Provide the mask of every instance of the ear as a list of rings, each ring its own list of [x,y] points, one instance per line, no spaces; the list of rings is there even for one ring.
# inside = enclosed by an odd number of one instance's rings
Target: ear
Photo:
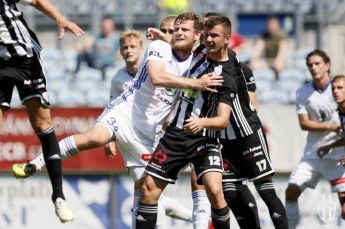
[[[201,35],[201,31],[197,32],[196,33],[194,36],[194,39],[195,41],[200,40]]]

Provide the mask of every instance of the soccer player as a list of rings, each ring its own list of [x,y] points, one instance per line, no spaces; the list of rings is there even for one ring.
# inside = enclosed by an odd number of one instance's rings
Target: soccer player
[[[129,88],[118,97],[108,104],[103,113],[98,118],[95,124],[90,130],[85,133],[77,134],[63,139],[59,144],[63,157],[67,158],[71,157],[84,150],[102,146],[111,141],[116,141],[117,145],[121,152],[125,152],[123,158],[131,176],[138,183],[152,152],[153,143],[156,136],[161,129],[161,126],[166,119],[178,94],[177,90],[171,88],[191,88],[200,90],[217,91],[211,87],[222,85],[222,77],[205,74],[203,78],[195,79],[181,77],[189,67],[192,58],[191,51],[194,44],[200,37],[201,24],[197,15],[193,13],[185,13],[178,16],[175,23],[184,26],[182,30],[174,32],[173,37],[172,46],[165,42],[159,40],[151,43],[146,52],[145,57],[137,74],[134,81]],[[33,164],[27,163],[24,165],[14,165],[14,172],[28,176],[38,168],[42,168],[44,165],[43,161],[38,159]]]
[[[338,193],[342,206],[344,203],[345,181],[345,172],[344,167],[338,164],[338,159],[344,155],[344,148],[335,148],[332,153],[325,156],[322,159],[318,158],[317,151],[318,148],[333,142],[338,139],[337,133],[340,129],[339,118],[338,114],[336,110],[337,105],[332,96],[330,70],[331,65],[329,56],[322,50],[316,49],[308,54],[306,58],[306,63],[312,78],[312,82],[306,84],[297,90],[297,101],[296,99],[297,112],[301,129],[308,131],[307,142],[302,159],[290,176],[288,186],[286,190],[286,202],[285,206],[288,218],[290,228],[295,228],[299,221],[299,212],[298,199],[306,187],[314,188],[322,176],[329,181],[332,191]],[[344,216],[344,209],[342,215]]]
[[[111,82],[110,97],[110,101],[117,97],[122,93],[127,90],[136,74],[139,69],[141,61],[141,56],[143,49],[143,43],[141,35],[138,31],[132,30],[126,30],[121,33],[120,38],[120,51],[121,55],[125,62],[126,66],[121,69],[116,73]],[[190,222],[192,221],[192,214],[190,210],[176,201],[169,197],[164,195],[160,200],[160,203],[164,209],[160,214],[160,222],[164,222],[165,218],[164,213],[172,217]],[[135,186],[134,188],[134,199],[132,211],[132,227],[135,228],[135,216],[140,193]],[[105,145],[105,152],[109,157],[113,157],[116,153],[116,149],[115,142],[111,142]],[[164,33],[170,34],[169,32],[164,30],[164,24],[162,21],[160,30]],[[173,19],[171,22],[173,28]],[[122,152],[120,153],[124,154],[127,152]]]
[[[36,36],[27,25],[23,17],[23,13],[18,10],[16,4],[18,2],[26,5],[30,5],[41,11],[56,21],[60,29],[59,39],[63,39],[66,29],[78,36],[82,36],[85,32],[74,23],[65,18],[49,1],[39,0],[27,0],[15,1],[1,0],[0,3],[0,125],[2,122],[5,111],[9,110],[13,89],[17,87],[21,100],[25,107],[31,124],[42,145],[43,153],[53,190],[52,197],[55,207],[55,211],[57,215],[62,223],[68,222],[73,220],[73,214],[66,204],[62,184],[62,174],[60,152],[55,134],[50,112],[50,105],[47,92],[45,74],[44,74],[40,52],[42,48]]]
[[[212,72],[216,75],[222,75],[224,80],[224,84],[218,88],[218,93],[201,92],[196,90],[182,90],[182,94],[169,121],[170,125],[168,126],[164,135],[160,140],[150,161],[145,170],[146,175],[142,185],[136,227],[138,229],[150,229],[155,227],[157,211],[157,202],[162,192],[169,183],[175,183],[180,170],[185,167],[188,163],[192,162],[198,178],[198,182],[204,184],[212,209],[212,218],[213,224],[216,229],[229,228],[229,217],[230,211],[224,199],[221,182],[223,169],[222,159],[220,153],[220,145],[218,141],[216,131],[226,127],[229,120],[231,109],[229,105],[233,97],[233,83],[231,75],[236,74],[234,63],[229,60],[227,45],[231,29],[231,24],[229,19],[225,17],[215,17],[212,22],[206,25],[205,32],[208,41],[206,49],[202,44],[195,52],[193,60],[188,73],[193,77],[197,77],[206,72]],[[178,26],[175,22],[174,33],[183,30],[183,26]]]

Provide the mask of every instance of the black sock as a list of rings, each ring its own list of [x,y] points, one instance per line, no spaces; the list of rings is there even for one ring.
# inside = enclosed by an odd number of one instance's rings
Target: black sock
[[[259,183],[255,183],[255,187],[263,201],[264,201],[269,210],[270,216],[275,228],[280,229],[288,229],[288,224],[285,209],[281,201],[276,194],[273,183],[272,181],[264,181]]]
[[[139,202],[138,206],[138,210],[136,220],[136,229],[154,229],[156,225],[158,209],[158,204],[144,204]]]
[[[59,197],[65,199],[63,192],[62,183],[62,176],[61,159],[61,155],[59,147],[56,136],[54,130],[53,126],[48,129],[42,132],[38,132],[36,133],[41,143],[45,162],[52,186],[53,192],[52,197],[53,203]]]
[[[232,211],[241,229],[260,229],[260,223],[258,214],[257,205],[255,200],[247,185],[243,185],[242,182],[227,182],[223,183],[223,187],[225,199],[228,205]]]
[[[211,211],[212,222],[215,229],[229,229],[230,227],[230,210],[228,206],[225,207],[220,209],[216,209],[212,208]]]

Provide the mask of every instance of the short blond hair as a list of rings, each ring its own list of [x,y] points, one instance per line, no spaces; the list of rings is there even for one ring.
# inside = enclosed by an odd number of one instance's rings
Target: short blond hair
[[[122,32],[121,31],[119,42],[121,47],[125,39],[129,38],[133,38],[139,40],[140,44],[140,46],[143,46],[143,41],[141,33],[139,31],[131,29],[127,29]]]

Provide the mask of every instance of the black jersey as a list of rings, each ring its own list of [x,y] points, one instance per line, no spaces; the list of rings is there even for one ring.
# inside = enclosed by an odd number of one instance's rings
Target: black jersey
[[[338,109],[339,119],[340,117],[340,122],[342,130],[342,136],[345,137],[345,113],[344,113],[339,110]]]
[[[176,105],[172,116],[170,120],[170,126],[182,129],[186,123],[185,120],[191,117],[215,117],[217,114],[217,110],[218,104],[222,102],[231,105],[232,97],[234,97],[233,88],[235,85],[233,78],[228,75],[236,74],[236,69],[235,64],[229,61],[221,62],[209,60],[206,54],[207,50],[204,46],[200,46],[194,53],[193,60],[187,74],[188,77],[197,78],[207,73],[213,72],[214,74],[223,76],[224,81],[223,85],[217,88],[218,93],[212,93],[205,91],[200,91],[192,89],[186,89],[182,90],[180,98]],[[216,133],[205,129],[201,134],[202,136],[217,137]]]
[[[245,137],[250,135],[256,132],[261,126],[261,122],[257,114],[254,106],[250,103],[250,99],[248,93],[247,82],[245,78],[244,73],[238,60],[235,53],[231,50],[229,50],[229,62],[233,62],[236,67],[236,74],[232,74],[233,82],[237,85],[232,87],[237,89],[233,92],[235,95],[233,99],[231,104],[232,110],[229,123],[226,129],[222,130],[220,134],[220,138],[225,139],[233,139]]]
[[[36,36],[29,28],[23,17],[23,13],[18,10],[16,4],[20,0],[0,0],[0,58],[5,59],[5,60],[16,56],[24,56],[31,57],[34,55],[34,51],[37,55],[41,49],[39,42]]]

